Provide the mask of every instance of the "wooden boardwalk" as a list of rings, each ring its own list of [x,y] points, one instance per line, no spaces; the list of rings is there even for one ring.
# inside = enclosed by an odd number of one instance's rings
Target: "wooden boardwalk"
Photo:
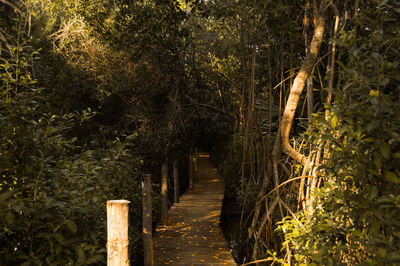
[[[163,265],[167,264],[174,265],[237,265],[234,261],[230,253],[220,227],[220,215],[224,191],[224,184],[214,165],[210,162],[208,154],[200,154],[194,187],[193,191],[188,191],[180,197],[180,202],[173,205],[168,212],[169,219],[167,224],[158,226],[154,237],[154,259],[155,265]]]

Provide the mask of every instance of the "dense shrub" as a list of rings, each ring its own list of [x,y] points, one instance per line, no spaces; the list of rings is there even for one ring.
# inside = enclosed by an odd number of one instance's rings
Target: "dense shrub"
[[[93,119],[94,113],[89,109],[82,112],[67,113],[55,112],[48,103],[52,101],[51,94],[47,93],[50,88],[40,88],[33,76],[34,68],[33,64],[41,55],[30,46],[28,35],[23,27],[24,17],[18,15],[7,33],[6,49],[2,50],[0,69],[1,88],[0,97],[0,210],[0,265],[41,265],[45,264],[62,265],[105,264],[106,227],[106,212],[105,205],[107,200],[125,198],[134,203],[140,202],[140,159],[133,157],[130,151],[132,136],[119,138],[105,143],[92,139],[90,143],[78,145],[77,137],[72,136],[71,131],[82,124]],[[133,254],[141,254],[140,223],[133,223],[130,228],[131,249]],[[141,214],[140,204],[132,204],[130,210],[133,220],[140,220]]]
[[[327,141],[330,151],[325,163],[320,167],[319,173],[324,176],[323,186],[315,193],[315,199],[311,213],[307,212],[298,215],[302,225],[294,219],[286,219],[281,225],[286,241],[292,248],[297,262],[317,265],[326,264],[335,265],[340,264],[355,265],[361,263],[367,263],[371,265],[393,265],[400,262],[400,224],[398,218],[400,214],[400,172],[398,168],[400,144],[400,100],[399,53],[400,41],[397,23],[400,13],[394,7],[370,3],[361,13],[358,27],[342,34],[341,38],[337,41],[344,53],[345,61],[341,62],[341,86],[335,90],[335,103],[331,106],[327,106],[329,113],[327,117],[323,114],[318,115],[315,123],[313,139],[317,141]]]

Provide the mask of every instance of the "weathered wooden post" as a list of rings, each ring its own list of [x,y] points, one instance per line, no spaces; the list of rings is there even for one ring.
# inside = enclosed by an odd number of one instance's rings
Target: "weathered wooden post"
[[[174,187],[174,201],[175,203],[179,203],[179,178],[178,167],[178,163],[177,159],[174,159],[173,164],[173,169]]]
[[[151,174],[145,174],[144,178],[142,181],[142,190],[143,212],[143,236],[144,258],[144,265],[149,266],[154,266],[153,250],[152,229],[152,209],[151,186]]]
[[[194,176],[194,169],[192,156],[192,152],[190,152],[189,157],[189,165],[188,169],[189,179],[189,190],[193,190]]]
[[[128,250],[129,241],[128,234],[128,229],[129,205],[130,201],[124,200],[108,200],[107,203],[107,266],[126,266],[130,265]]]
[[[193,162],[194,166],[194,171],[197,172],[198,171],[197,162],[197,158],[195,154],[193,154],[192,157]]]
[[[161,215],[161,222],[162,224],[166,224],[168,220],[168,173],[168,167],[167,162],[163,162],[165,163],[162,163],[161,172],[161,198],[162,202]]]

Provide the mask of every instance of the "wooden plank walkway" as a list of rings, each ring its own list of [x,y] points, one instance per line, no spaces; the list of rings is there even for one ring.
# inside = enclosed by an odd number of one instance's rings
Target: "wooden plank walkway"
[[[222,179],[214,165],[210,162],[208,154],[200,154],[194,187],[193,191],[188,191],[180,197],[180,202],[173,205],[168,212],[169,218],[167,224],[158,226],[154,237],[154,259],[155,265],[163,265],[167,264],[174,265],[237,265],[234,261],[230,253],[226,242],[223,236],[220,224],[220,215],[224,191],[224,184]]]

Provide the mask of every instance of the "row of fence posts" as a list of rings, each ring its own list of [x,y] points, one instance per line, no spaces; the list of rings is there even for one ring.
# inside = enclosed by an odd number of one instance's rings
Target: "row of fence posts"
[[[130,265],[129,254],[128,250],[129,242],[128,228],[129,222],[129,205],[130,201],[124,200],[109,200],[107,203],[107,266],[123,266]],[[145,174],[141,183],[143,211],[143,235],[144,257],[144,265],[149,266],[154,264],[152,229],[152,212],[151,181],[151,174]],[[166,224],[168,220],[168,165],[165,161],[161,167],[161,223]],[[199,156],[197,148],[191,151],[189,155],[189,190],[193,190],[195,178],[195,173],[197,170],[197,161]],[[179,181],[178,162],[176,158],[173,162],[174,198],[175,203],[179,203]]]

